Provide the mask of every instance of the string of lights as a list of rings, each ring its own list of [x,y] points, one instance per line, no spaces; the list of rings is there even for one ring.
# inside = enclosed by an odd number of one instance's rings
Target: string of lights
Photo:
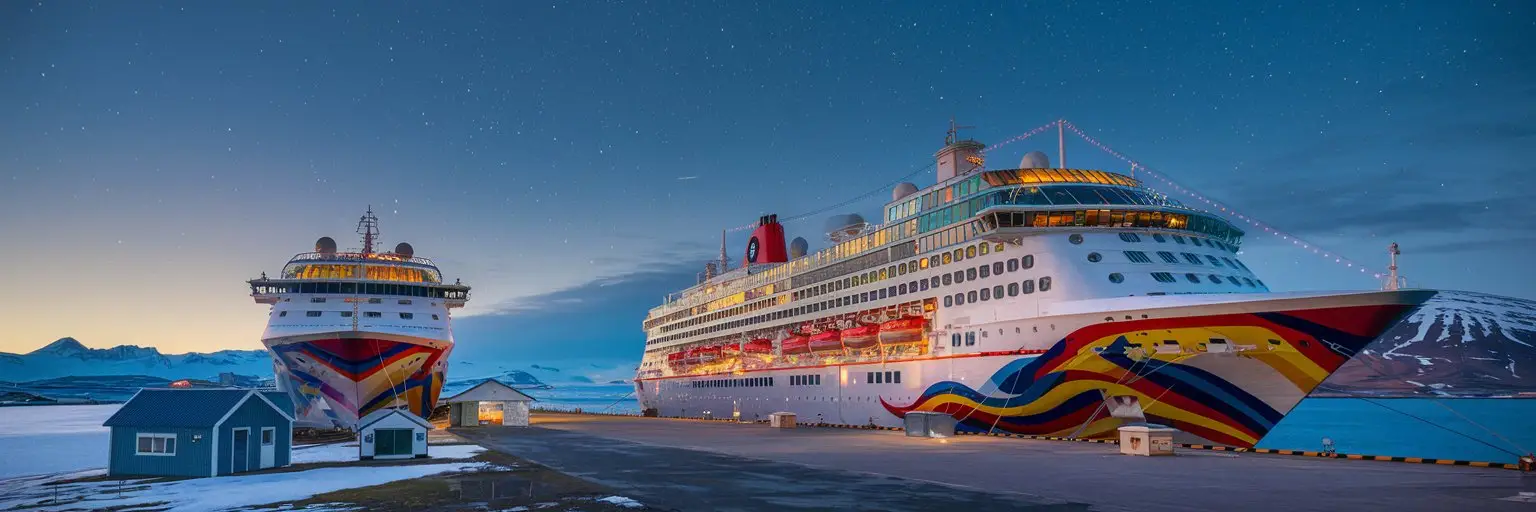
[[[1110,155],[1132,165],[1134,169],[1148,175],[1179,192],[1196,199],[1228,216],[1242,221],[1284,241],[1351,269],[1356,269],[1377,279],[1382,279],[1385,274],[1371,270],[1365,265],[1353,261],[1340,255],[1323,249],[1317,245],[1285,232],[1238,212],[1224,204],[1182,186],[1170,179],[1162,173],[1154,170],[1141,163],[1130,158],[1092,137],[1070,122],[1061,120],[1062,125],[1080,138]]]

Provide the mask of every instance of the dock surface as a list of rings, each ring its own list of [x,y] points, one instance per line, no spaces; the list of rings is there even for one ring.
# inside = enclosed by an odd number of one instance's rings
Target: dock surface
[[[823,428],[772,429],[765,425],[647,418],[538,413],[530,428],[502,427],[454,429],[462,438],[630,493],[630,497],[665,510],[1005,510],[1184,511],[1253,510],[1536,511],[1536,503],[1520,501],[1520,492],[1536,492],[1536,476],[1509,470],[1189,450],[1172,457],[1132,457],[1119,454],[1117,445],[971,436],[944,439],[908,438],[901,432]]]

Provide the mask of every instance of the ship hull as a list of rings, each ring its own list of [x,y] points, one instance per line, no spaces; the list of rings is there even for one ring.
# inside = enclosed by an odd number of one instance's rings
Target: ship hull
[[[946,413],[958,419],[958,430],[1088,438],[1112,438],[1121,424],[1143,421],[1174,426],[1189,440],[1252,448],[1302,399],[1357,352],[1431,296],[1431,291],[1365,293],[1090,312],[956,326],[929,333],[931,349],[925,356],[908,360],[858,361],[835,357],[793,367],[758,369],[740,368],[704,375],[674,375],[639,380],[636,385],[641,406],[665,416],[765,419],[773,412],[795,412],[801,422],[900,427],[906,414],[919,411]],[[967,345],[968,336],[984,337],[981,346]]]
[[[423,417],[429,417],[434,409],[446,376],[448,357],[452,349],[452,342],[393,334],[346,331],[285,337],[263,340],[272,356],[278,388],[289,394],[295,403],[296,423],[305,426],[327,428],[355,428],[359,418],[377,410],[389,408],[405,409]]]

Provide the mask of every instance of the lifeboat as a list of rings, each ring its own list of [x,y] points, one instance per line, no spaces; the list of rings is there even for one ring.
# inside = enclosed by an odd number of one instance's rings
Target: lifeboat
[[[830,330],[811,336],[809,340],[809,344],[811,352],[841,352],[845,349],[842,340],[841,331],[837,330]]]
[[[846,348],[855,350],[874,347],[879,343],[880,325],[876,324],[869,324],[847,329],[841,331],[842,343]]]
[[[683,365],[689,365],[710,364],[721,360],[721,348],[717,346],[711,346],[709,347],[698,347],[686,350],[682,352],[683,356],[681,360]]]
[[[792,336],[783,340],[781,344],[781,354],[785,355],[810,354],[810,337],[800,336]]]
[[[889,321],[879,324],[878,340],[883,345],[921,344],[925,342],[925,330],[926,320],[919,317],[908,317]]]
[[[773,354],[773,342],[768,339],[753,339],[742,345],[741,350],[747,354]]]

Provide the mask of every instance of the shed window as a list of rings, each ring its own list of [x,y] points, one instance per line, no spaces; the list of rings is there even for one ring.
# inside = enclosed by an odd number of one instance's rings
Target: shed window
[[[177,434],[146,433],[141,433],[136,435],[136,455],[175,456]]]
[[[271,427],[266,427],[261,430],[261,446],[269,446],[274,444],[275,440],[275,429]]]

